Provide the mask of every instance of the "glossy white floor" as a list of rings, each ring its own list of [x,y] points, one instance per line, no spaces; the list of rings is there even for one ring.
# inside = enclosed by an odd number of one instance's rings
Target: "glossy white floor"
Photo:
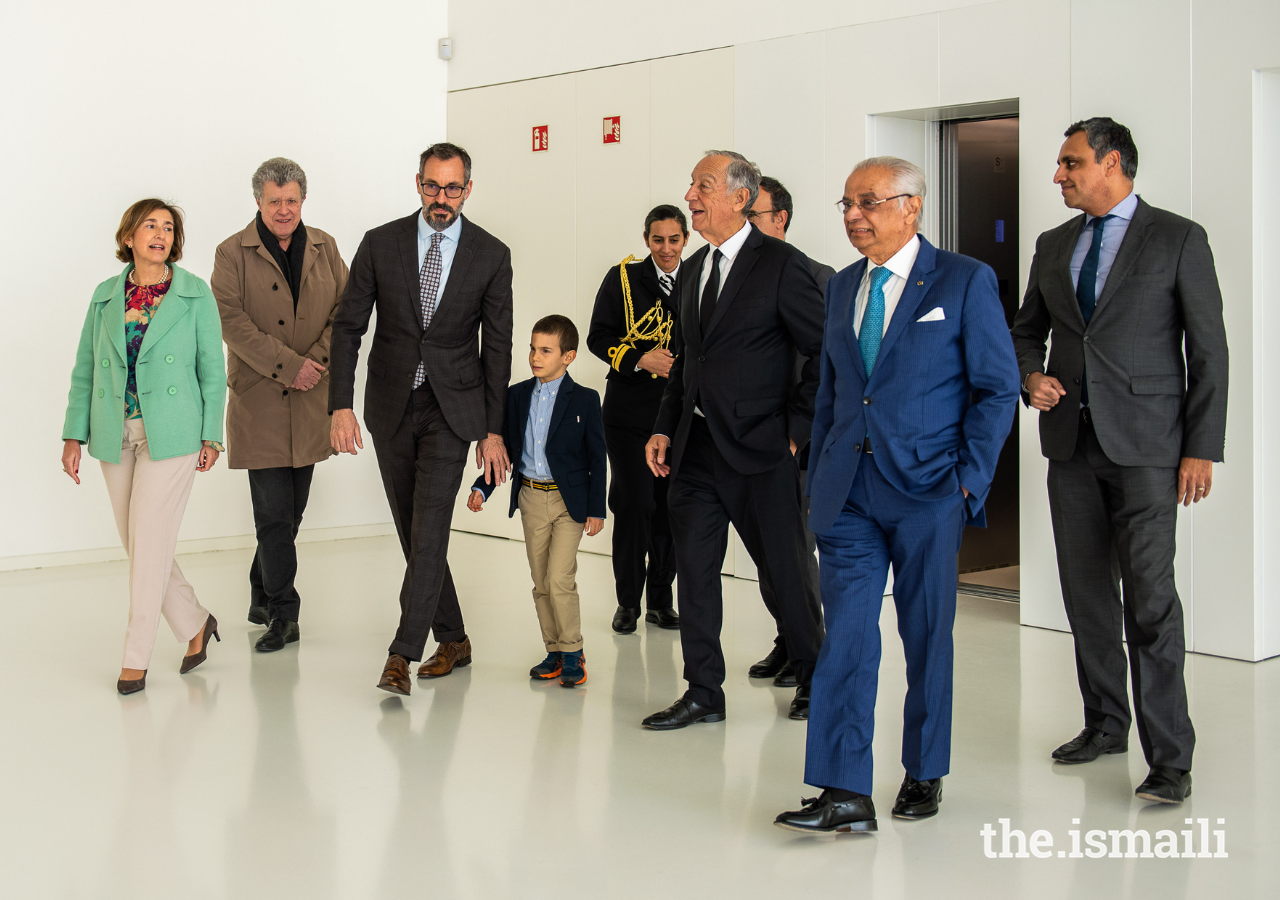
[[[1136,897],[1275,897],[1280,708],[1280,666],[1189,656],[1187,670],[1198,737],[1194,797],[1181,808],[1147,808],[1131,796],[1145,769],[1135,735],[1130,753],[1078,767],[1054,767],[1048,752],[1081,727],[1071,643],[1067,635],[1019,627],[1011,604],[962,597],[958,622],[953,774],[948,777],[942,815],[924,822],[898,823],[887,815],[902,774],[897,758],[904,676],[891,603],[884,610],[885,648],[876,738],[879,835],[814,841],[775,829],[771,819],[800,798],[805,725],[784,718],[790,693],[747,680],[745,668],[766,650],[772,633],[754,583],[725,579],[729,721],[673,733],[646,733],[638,722],[681,693],[678,636],[652,627],[628,638],[612,635],[610,560],[583,554],[579,572],[590,679],[584,690],[530,683],[526,669],[541,657],[522,544],[455,533],[451,556],[475,648],[475,665],[396,698],[374,688],[394,625],[402,561],[395,541],[383,538],[303,545],[299,586],[304,597],[302,642],[274,655],[251,650],[260,629],[245,623],[247,551],[182,557],[184,569],[222,624],[223,641],[197,673],[177,675],[181,651],[163,624],[145,693],[122,699],[114,692],[125,614],[124,563],[0,574],[0,723],[0,894],[15,898],[698,897]],[[1195,830],[1186,817],[1205,818],[1226,834],[1227,859],[1056,858],[1074,829]],[[1003,817],[1028,834],[1044,828],[1055,840],[1050,858],[986,858],[980,831]]]

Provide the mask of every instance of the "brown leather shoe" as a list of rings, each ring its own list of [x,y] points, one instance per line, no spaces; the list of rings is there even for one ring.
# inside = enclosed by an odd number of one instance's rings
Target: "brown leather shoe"
[[[409,661],[404,657],[393,654],[388,657],[380,680],[377,687],[392,693],[404,695],[409,695],[411,690],[411,682],[409,672]]]
[[[435,653],[421,665],[418,671],[418,677],[426,677],[433,678],[448,675],[456,667],[469,665],[472,660],[472,648],[469,638],[465,637],[461,642],[444,642],[439,644]]]

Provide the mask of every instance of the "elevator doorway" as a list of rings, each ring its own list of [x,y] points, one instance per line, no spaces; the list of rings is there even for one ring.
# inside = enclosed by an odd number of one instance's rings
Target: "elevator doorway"
[[[1018,117],[997,118],[940,122],[940,245],[986,263],[995,271],[1007,324],[1011,324],[1019,305],[1019,264]],[[986,507],[987,528],[966,528],[958,560],[959,577],[966,591],[1016,601],[1019,584],[1019,451],[1017,417],[1001,452]]]

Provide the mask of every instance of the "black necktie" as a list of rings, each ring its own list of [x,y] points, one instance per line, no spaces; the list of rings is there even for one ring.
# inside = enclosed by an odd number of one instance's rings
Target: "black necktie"
[[[710,275],[702,294],[700,312],[700,323],[702,335],[705,336],[714,312],[720,286],[720,262],[724,255],[717,248],[712,255]]]
[[[1089,323],[1096,307],[1096,291],[1104,226],[1106,221],[1115,218],[1114,214],[1094,218],[1091,224],[1093,229],[1092,241],[1083,261],[1076,289],[1078,303],[1085,322]]]

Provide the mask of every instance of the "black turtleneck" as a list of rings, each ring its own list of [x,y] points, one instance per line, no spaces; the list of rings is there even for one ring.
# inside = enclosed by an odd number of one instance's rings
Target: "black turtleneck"
[[[293,300],[294,310],[296,314],[300,287],[300,283],[307,235],[305,226],[300,220],[293,234],[287,251],[281,248],[279,239],[268,229],[259,211],[256,218],[257,229],[263,244],[278,264],[289,287]]]

